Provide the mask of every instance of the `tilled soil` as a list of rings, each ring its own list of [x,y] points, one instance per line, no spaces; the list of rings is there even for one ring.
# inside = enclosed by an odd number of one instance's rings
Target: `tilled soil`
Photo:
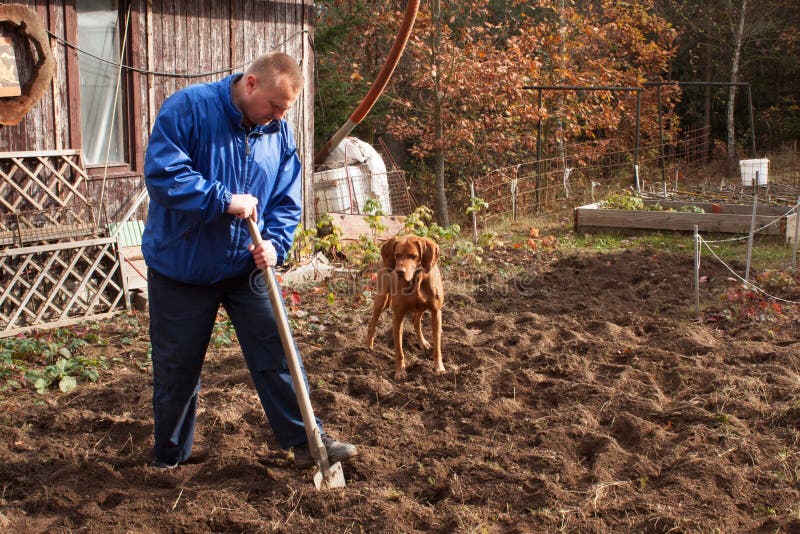
[[[147,361],[147,317],[140,314],[131,340],[130,316],[103,323],[100,331],[111,344],[86,347],[87,352],[114,362],[95,385],[81,382],[74,393],[38,395],[29,389],[3,393],[0,420],[0,530],[7,532],[684,532],[800,532],[800,330],[796,314],[759,321],[694,321],[691,252],[681,255],[643,248],[607,253],[558,251],[533,254],[505,248],[491,252],[481,270],[446,268],[443,350],[447,372],[434,375],[429,355],[418,347],[409,324],[405,331],[409,378],[399,383],[393,376],[389,311],[382,318],[374,352],[363,344],[370,310],[368,278],[342,279],[332,288],[303,289],[292,320],[308,373],[315,408],[332,436],[358,444],[360,455],[344,465],[347,488],[317,492],[312,484],[313,469],[295,470],[290,455],[276,446],[235,343],[210,349],[204,370],[196,440],[211,452],[204,462],[161,473],[148,466],[151,444],[151,379]],[[727,281],[719,268],[704,266],[703,304],[719,308]]]

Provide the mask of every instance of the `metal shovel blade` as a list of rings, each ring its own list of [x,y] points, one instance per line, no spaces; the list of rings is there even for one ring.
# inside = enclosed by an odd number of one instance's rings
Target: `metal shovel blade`
[[[341,488],[346,486],[343,470],[342,466],[340,462],[337,462],[331,466],[326,477],[320,469],[314,474],[314,483],[317,490],[326,489]]]
[[[314,482],[317,489],[340,488],[346,486],[343,470],[340,461],[330,467],[326,449],[322,441],[320,430],[317,425],[306,384],[302,374],[299,355],[297,353],[274,272],[271,267],[266,267],[262,271],[275,317],[279,333],[286,357],[308,441],[308,446],[319,469],[314,476]],[[252,219],[247,219],[250,234],[254,245],[258,247],[262,240],[256,222]]]

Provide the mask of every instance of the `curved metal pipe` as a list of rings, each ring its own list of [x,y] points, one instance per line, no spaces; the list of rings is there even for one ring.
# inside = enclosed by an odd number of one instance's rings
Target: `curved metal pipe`
[[[384,64],[368,92],[351,116],[323,146],[316,154],[314,160],[314,165],[322,164],[332,151],[355,127],[368,113],[384,90],[397,65],[406,45],[413,27],[421,0],[409,0],[400,29],[394,43]]]

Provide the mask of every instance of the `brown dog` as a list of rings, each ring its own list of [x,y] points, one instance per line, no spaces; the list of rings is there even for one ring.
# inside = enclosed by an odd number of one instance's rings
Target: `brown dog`
[[[436,373],[445,371],[442,360],[441,345],[442,319],[441,310],[443,304],[444,292],[441,274],[436,264],[439,254],[439,246],[431,239],[414,236],[403,236],[387,240],[381,247],[382,260],[384,267],[378,273],[376,294],[373,306],[373,311],[368,330],[367,343],[370,349],[374,349],[375,328],[380,315],[390,305],[393,313],[392,326],[395,350],[395,379],[401,380],[406,377],[405,362],[402,344],[403,321],[407,312],[413,312],[413,322],[419,342],[426,349],[431,349],[431,344],[426,341],[422,333],[421,324],[422,315],[427,309],[431,314],[434,367]]]

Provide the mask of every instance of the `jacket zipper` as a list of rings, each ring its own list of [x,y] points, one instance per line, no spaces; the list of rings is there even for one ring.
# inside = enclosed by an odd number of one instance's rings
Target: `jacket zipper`
[[[245,155],[243,167],[242,186],[243,190],[239,193],[248,193],[248,178],[247,180],[249,158],[251,151],[249,143],[249,132],[246,131],[244,135]],[[229,251],[229,257],[232,257],[235,251],[238,247],[238,239],[241,234],[242,219],[236,218],[234,222],[235,226],[234,236],[237,236],[237,241]]]

